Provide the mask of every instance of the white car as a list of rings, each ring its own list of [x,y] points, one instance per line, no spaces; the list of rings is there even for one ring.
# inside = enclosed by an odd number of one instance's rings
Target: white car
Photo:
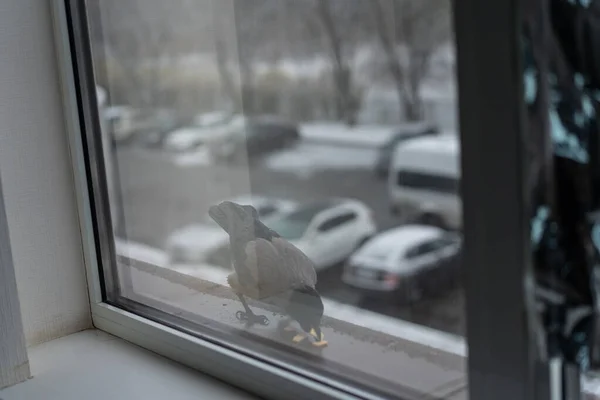
[[[429,136],[413,139],[398,145],[393,153],[388,180],[388,190],[392,213],[401,215],[405,221],[418,221],[424,224],[458,230],[462,228],[462,203],[460,189],[461,170],[460,165],[460,144],[458,136],[454,133],[442,133],[435,136]]]
[[[301,250],[314,262],[317,269],[323,269],[345,260],[363,243],[376,233],[377,228],[370,208],[360,201],[349,199],[332,199],[325,201],[317,202],[298,207],[296,210],[268,223],[268,226]]]
[[[433,295],[456,284],[460,278],[460,268],[459,255],[461,244],[460,236],[436,227],[423,225],[404,225],[379,234],[364,244],[348,261],[344,269],[342,279],[346,284],[362,290],[366,294],[393,293],[398,299],[408,302],[418,301],[424,294]]]
[[[202,223],[189,225],[171,234],[167,241],[166,249],[171,263],[183,263],[206,262],[220,250],[222,250],[228,243],[228,234],[206,214],[205,221]],[[244,205],[252,205],[256,208],[263,223],[267,223],[271,220],[291,211],[296,207],[296,203],[290,200],[260,196],[241,196],[228,200]]]
[[[164,146],[166,150],[180,152],[194,150],[202,146],[209,148],[211,152],[215,152],[222,147],[224,143],[229,143],[234,135],[237,135],[239,131],[243,129],[246,119],[242,116],[236,115],[226,120],[218,122],[215,120],[213,124],[193,125],[178,129],[170,133],[165,140]]]

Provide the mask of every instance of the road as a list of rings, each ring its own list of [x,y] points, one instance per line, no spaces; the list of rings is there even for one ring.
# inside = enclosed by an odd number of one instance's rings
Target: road
[[[162,154],[140,149],[123,148],[117,152],[117,168],[123,204],[124,233],[128,239],[163,249],[169,233],[188,224],[203,221],[207,208],[216,202],[235,195],[247,193],[272,195],[302,201],[307,201],[334,196],[357,198],[369,205],[374,211],[374,216],[380,229],[386,229],[397,225],[401,222],[389,212],[386,192],[385,181],[376,178],[370,170],[364,168],[316,170],[298,173],[287,170],[276,170],[258,165],[249,169],[222,165],[194,165],[178,166]],[[401,306],[387,300],[366,300],[357,293],[343,284],[340,279],[342,266],[337,265],[319,275],[319,289],[323,296],[345,303],[351,304],[390,316],[414,322],[453,333],[462,334],[464,329],[464,297],[462,291],[458,289],[434,299],[426,299],[413,306]],[[352,149],[352,156],[356,158],[356,150]]]

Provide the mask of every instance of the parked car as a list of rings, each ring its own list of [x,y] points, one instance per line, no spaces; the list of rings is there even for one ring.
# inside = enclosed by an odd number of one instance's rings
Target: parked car
[[[103,111],[102,116],[113,136],[114,140],[118,142],[127,140],[133,132],[134,128],[134,121],[136,117],[137,110],[130,106],[124,105],[114,105],[112,106],[106,106]]]
[[[384,178],[388,175],[393,153],[398,144],[415,138],[433,135],[440,133],[438,129],[435,125],[428,123],[416,123],[414,124],[407,124],[399,128],[397,133],[390,138],[379,150],[379,152],[375,167],[375,171],[379,177]]]
[[[175,126],[176,114],[175,110],[163,109],[139,109],[125,105],[118,105],[116,106],[109,106],[105,108],[102,116],[112,134],[114,140],[120,144],[125,144],[132,141],[136,141],[140,134],[147,131],[162,130],[165,126],[170,125]]]
[[[460,277],[460,259],[461,239],[458,234],[448,232],[439,228],[425,225],[405,225],[380,233],[364,244],[349,260],[345,266],[342,278],[343,282],[370,296],[388,293],[403,302],[416,302],[425,295],[433,296],[458,284]]]
[[[182,127],[168,133],[163,140],[162,149],[168,152],[178,153],[196,150],[202,147],[207,147],[208,138],[207,137],[208,133],[202,128]]]
[[[157,117],[155,123],[151,126],[136,130],[135,132],[132,132],[130,140],[133,145],[149,149],[164,149],[164,144],[167,137],[173,132],[186,125],[186,121],[175,116],[171,115],[162,115]]]
[[[221,110],[220,111],[216,111],[197,114],[193,119],[191,125],[195,127],[212,127],[222,125],[229,123],[233,119],[239,116],[231,111]]]
[[[278,149],[286,148],[294,144],[300,139],[300,135],[297,126],[280,118],[263,116],[246,120],[245,124],[233,135],[231,140],[223,144],[218,151],[218,156],[222,159],[232,162],[239,162],[245,160],[251,161],[260,156]]]
[[[294,211],[268,223],[267,225],[304,252],[315,264],[317,269],[323,269],[345,260],[363,243],[376,233],[377,228],[370,208],[362,202],[352,199],[332,199],[326,201],[316,202],[301,206]]]
[[[213,152],[223,144],[229,142],[233,136],[243,128],[245,124],[245,118],[241,116],[234,116],[234,117],[224,120],[219,123],[200,125],[189,125],[181,128],[169,133],[164,142],[164,149],[170,151],[182,152],[194,150],[201,146],[205,146]]]
[[[228,236],[219,225],[206,215],[203,223],[191,224],[171,234],[167,241],[166,249],[171,263],[181,263],[208,262],[219,265],[228,266],[229,257],[227,248],[228,242]],[[262,196],[243,196],[233,198],[228,200],[244,205],[248,204],[252,205],[257,209],[260,219],[265,223],[293,210],[296,206],[295,202],[289,200]]]
[[[395,214],[401,215],[405,221],[418,222],[450,229],[460,229],[462,225],[462,202],[460,192],[460,146],[456,134],[448,133],[429,137],[417,138],[397,146],[392,157],[390,173],[388,179],[388,189],[391,211]]]

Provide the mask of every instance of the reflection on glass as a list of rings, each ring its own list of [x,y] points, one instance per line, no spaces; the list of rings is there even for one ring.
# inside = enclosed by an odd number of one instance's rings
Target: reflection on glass
[[[239,319],[247,322],[248,326],[257,323],[268,325],[269,320],[264,316],[258,316],[253,313],[245,300],[244,296],[276,304],[283,312],[300,325],[304,331],[315,337],[315,345],[323,346],[327,344],[323,339],[320,326],[323,313],[323,303],[316,289],[317,278],[313,262],[301,251],[268,227],[260,222],[257,210],[252,206],[226,201],[210,207],[209,214],[229,235],[234,272],[227,277],[227,281],[244,306],[245,312],[238,311],[236,315]],[[291,340],[298,343],[305,337],[298,333]],[[284,331],[293,331],[292,324],[286,324]]]
[[[464,319],[461,262],[460,142],[457,134],[454,55],[449,0],[173,0],[88,0],[97,83],[108,95],[102,114],[108,122],[103,133],[113,144],[106,161],[112,168],[113,186],[120,220],[115,239],[119,260],[119,278],[128,278],[120,294],[197,324],[197,330],[219,329],[219,338],[248,346],[266,346],[282,358],[293,355],[296,360],[387,391],[398,386],[443,397],[464,389]],[[328,361],[318,365],[306,353]]]

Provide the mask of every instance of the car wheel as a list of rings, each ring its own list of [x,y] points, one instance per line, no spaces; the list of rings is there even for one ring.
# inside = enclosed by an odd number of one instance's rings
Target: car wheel
[[[407,304],[411,305],[418,302],[422,297],[423,293],[421,287],[414,281],[409,281],[404,290],[404,299]]]

